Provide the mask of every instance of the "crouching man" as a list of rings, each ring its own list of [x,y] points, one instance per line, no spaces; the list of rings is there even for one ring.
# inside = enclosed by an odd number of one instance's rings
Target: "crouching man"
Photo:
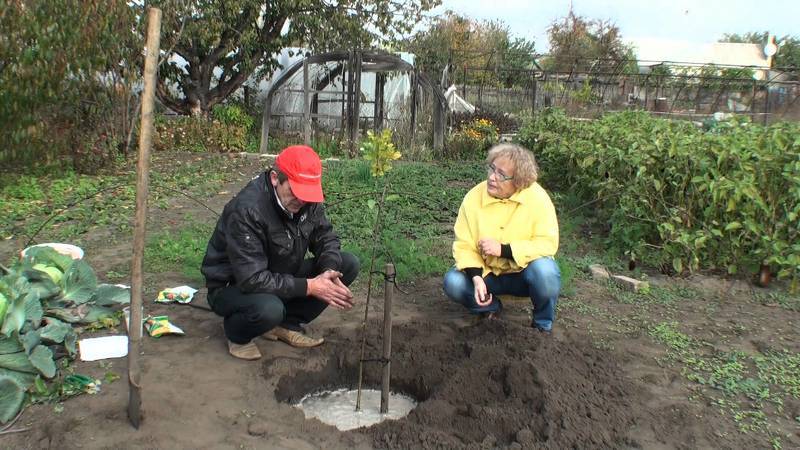
[[[254,340],[260,336],[270,340],[280,340],[294,347],[313,347],[323,343],[323,339],[304,335],[301,325],[314,321],[328,306],[344,311],[353,307],[353,296],[348,287],[358,275],[360,264],[354,255],[341,251],[339,239],[325,214],[321,184],[322,168],[320,158],[310,146],[289,146],[277,156],[274,166],[248,183],[226,206],[209,241],[201,270],[206,280],[209,304],[214,312],[222,317],[230,354],[240,359],[255,360],[262,356]],[[304,258],[309,250],[314,258]]]

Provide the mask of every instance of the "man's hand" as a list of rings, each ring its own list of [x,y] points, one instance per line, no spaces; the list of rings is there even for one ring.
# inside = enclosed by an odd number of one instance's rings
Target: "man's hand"
[[[487,288],[485,282],[483,278],[479,276],[476,276],[472,278],[474,286],[474,297],[476,302],[478,306],[486,306],[492,303],[492,294],[487,292]]]
[[[353,297],[351,291],[341,282],[340,278],[342,275],[339,271],[328,270],[313,278],[307,280],[308,287],[307,290],[307,295],[320,299],[336,309],[350,309],[353,305]]]
[[[481,238],[478,242],[478,249],[483,256],[492,256],[501,257],[501,244],[496,240],[489,238]]]

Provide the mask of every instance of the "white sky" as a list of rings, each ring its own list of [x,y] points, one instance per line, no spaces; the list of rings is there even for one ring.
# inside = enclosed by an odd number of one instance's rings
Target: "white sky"
[[[574,13],[585,18],[610,20],[620,28],[623,39],[635,45],[638,40],[652,41],[664,39],[693,42],[699,44],[715,42],[726,33],[740,33],[768,30],[779,37],[789,34],[800,37],[800,0],[572,0]],[[549,46],[546,30],[553,20],[566,16],[569,9],[570,0],[442,0],[442,5],[433,10],[433,14],[442,13],[448,9],[471,18],[480,20],[499,19],[508,25],[513,35],[535,40],[536,52],[546,52]]]

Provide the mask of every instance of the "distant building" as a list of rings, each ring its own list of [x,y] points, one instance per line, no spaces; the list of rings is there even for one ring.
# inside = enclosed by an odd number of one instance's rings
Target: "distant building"
[[[765,55],[763,46],[759,44],[741,43],[727,43],[721,42],[705,44],[698,44],[686,41],[657,39],[640,39],[633,43],[638,61],[640,73],[648,73],[658,66],[687,68],[714,65],[724,67],[747,67],[753,69],[755,80],[767,80],[773,57]]]

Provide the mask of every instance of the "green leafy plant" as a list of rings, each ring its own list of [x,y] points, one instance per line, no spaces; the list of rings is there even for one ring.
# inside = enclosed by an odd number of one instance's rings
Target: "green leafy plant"
[[[752,273],[765,264],[781,278],[789,279],[796,290],[800,285],[800,230],[796,225],[800,217],[800,125],[781,122],[764,128],[744,118],[734,118],[707,133],[687,122],[656,119],[645,113],[631,112],[608,114],[593,122],[572,121],[559,110],[549,110],[526,122],[520,132],[520,142],[535,152],[543,169],[543,184],[565,189],[592,209],[600,223],[608,223],[608,248],[620,255],[625,255],[668,272],[679,273],[701,269],[734,273],[743,271]]]
[[[401,152],[397,151],[392,141],[392,131],[387,128],[376,134],[371,131],[367,131],[367,138],[361,143],[361,151],[365,160],[371,162],[371,172],[373,177],[383,177],[392,167],[392,161],[399,159],[401,156]]]
[[[92,268],[84,260],[74,260],[58,253],[48,247],[36,247],[29,250],[0,280],[0,368],[0,422],[6,423],[13,418],[23,405],[26,391],[32,386],[37,377],[52,378],[56,375],[57,368],[51,346],[63,345],[72,357],[76,351],[77,336],[70,323],[88,324],[112,315],[111,306],[129,303],[130,295],[128,288],[98,283]]]

